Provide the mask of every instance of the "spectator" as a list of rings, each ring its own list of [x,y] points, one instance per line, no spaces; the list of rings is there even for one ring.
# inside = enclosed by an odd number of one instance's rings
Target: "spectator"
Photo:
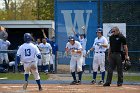
[[[0,26],[0,39],[5,40],[8,38],[8,34],[5,29],[4,27]]]

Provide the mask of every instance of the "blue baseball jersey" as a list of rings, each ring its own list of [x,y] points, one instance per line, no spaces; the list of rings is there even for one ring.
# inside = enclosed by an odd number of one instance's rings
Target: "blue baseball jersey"
[[[47,38],[46,39],[47,43],[51,43],[50,44],[52,48],[52,54],[56,55],[57,50],[58,52],[58,47],[56,43],[52,41]]]

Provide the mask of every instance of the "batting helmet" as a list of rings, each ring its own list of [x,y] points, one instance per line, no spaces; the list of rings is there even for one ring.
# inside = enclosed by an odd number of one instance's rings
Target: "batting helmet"
[[[74,36],[69,36],[69,37],[68,41],[73,40],[74,41],[75,40]]]
[[[29,43],[31,40],[32,42],[32,37],[30,33],[25,33],[24,36],[24,42]]]
[[[131,67],[131,63],[130,60],[125,60],[123,63],[123,69],[124,71],[128,71]]]
[[[99,32],[103,33],[103,29],[102,28],[98,28],[96,31],[96,33]]]

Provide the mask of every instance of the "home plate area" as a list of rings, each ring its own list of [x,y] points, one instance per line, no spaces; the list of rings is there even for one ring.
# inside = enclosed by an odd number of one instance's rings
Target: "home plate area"
[[[140,91],[140,86],[138,85],[124,85],[121,87],[117,87],[116,85],[112,85],[109,87],[105,87],[97,85],[86,85],[88,84],[77,85],[61,84],[42,84],[43,89],[42,91],[38,91],[38,88],[36,84],[29,84],[27,88],[27,90],[23,90],[22,88],[22,84],[0,84],[0,93],[26,93],[24,92],[29,93],[139,93]]]

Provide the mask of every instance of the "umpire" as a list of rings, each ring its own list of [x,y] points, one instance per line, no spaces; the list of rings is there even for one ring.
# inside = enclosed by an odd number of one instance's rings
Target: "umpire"
[[[122,52],[121,49],[123,46],[125,53],[125,59],[129,60],[128,52],[128,48],[126,43],[126,39],[120,32],[118,27],[113,27],[112,30],[112,34],[109,39],[110,45],[108,52],[108,56],[109,66],[107,76],[106,83],[102,86],[110,86],[112,79],[113,71],[115,68],[116,66],[117,68],[118,77],[117,86],[122,86],[123,82],[123,72],[122,67],[121,52]]]

